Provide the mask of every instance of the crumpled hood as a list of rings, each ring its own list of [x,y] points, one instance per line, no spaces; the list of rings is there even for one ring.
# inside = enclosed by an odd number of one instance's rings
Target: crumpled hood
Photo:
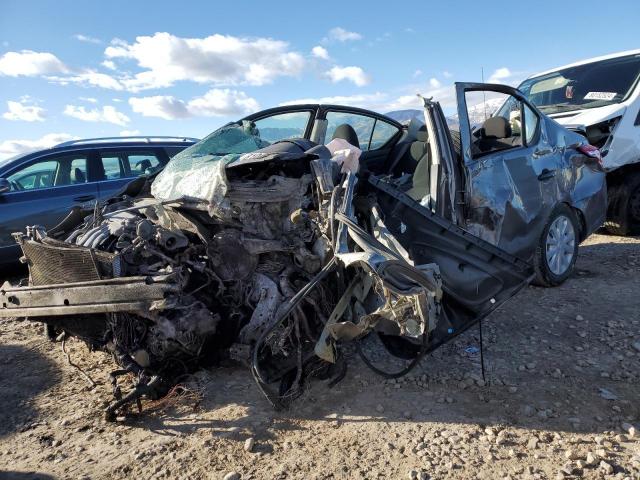
[[[576,110],[572,112],[561,112],[553,114],[549,114],[548,116],[567,128],[594,125],[607,120],[623,115],[627,106],[620,104],[613,104],[595,108],[580,110]]]

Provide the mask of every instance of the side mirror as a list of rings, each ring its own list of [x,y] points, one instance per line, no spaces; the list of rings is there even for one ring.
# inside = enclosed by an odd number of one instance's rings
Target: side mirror
[[[0,194],[8,192],[11,190],[11,186],[9,181],[8,180],[4,178],[0,178]]]

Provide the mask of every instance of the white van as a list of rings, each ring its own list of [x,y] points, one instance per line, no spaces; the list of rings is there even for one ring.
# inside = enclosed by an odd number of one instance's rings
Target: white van
[[[604,166],[607,172],[608,198],[609,204],[605,226],[612,234],[625,235],[640,232],[640,50],[633,50],[589,59],[534,75],[523,82],[519,88],[540,110],[564,126],[580,133],[602,152]]]

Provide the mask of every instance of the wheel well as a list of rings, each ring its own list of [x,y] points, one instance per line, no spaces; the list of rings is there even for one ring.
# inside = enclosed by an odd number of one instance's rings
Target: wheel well
[[[585,234],[587,230],[586,225],[586,221],[583,212],[579,209],[567,203],[565,203],[575,214],[578,220],[579,228],[579,238],[580,242],[584,241],[586,238]]]
[[[607,187],[615,186],[621,184],[625,180],[628,175],[635,173],[640,173],[640,158],[637,162],[629,164],[624,165],[614,170],[607,172],[606,175]]]

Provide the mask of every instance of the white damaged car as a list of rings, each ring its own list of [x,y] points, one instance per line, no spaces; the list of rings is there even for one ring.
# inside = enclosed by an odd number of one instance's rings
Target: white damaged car
[[[564,126],[582,134],[602,152],[603,165],[607,173],[608,197],[609,204],[605,226],[610,233],[624,235],[640,233],[640,50],[633,50],[589,59],[537,74],[524,81],[519,88],[540,110]]]

